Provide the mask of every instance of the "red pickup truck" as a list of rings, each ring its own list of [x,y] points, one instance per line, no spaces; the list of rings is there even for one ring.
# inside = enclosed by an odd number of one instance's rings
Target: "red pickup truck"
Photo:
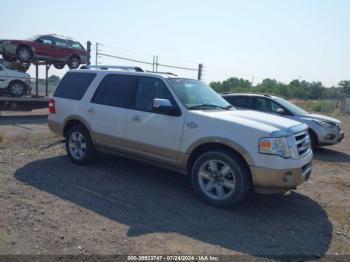
[[[26,40],[0,40],[0,53],[6,61],[14,61],[18,59],[23,63],[30,63],[36,60],[41,61],[48,61],[54,65],[58,69],[62,69],[67,64],[70,69],[74,69],[78,68],[80,64],[85,64],[87,61],[87,52],[83,46],[79,42],[53,35],[38,35]]]

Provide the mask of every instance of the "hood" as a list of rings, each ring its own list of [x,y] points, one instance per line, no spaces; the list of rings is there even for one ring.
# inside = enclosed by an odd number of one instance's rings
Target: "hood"
[[[328,116],[317,114],[305,114],[307,115],[303,115],[302,118],[307,119],[305,118],[310,119],[325,121],[330,122],[337,124],[339,124],[342,122],[339,120]]]
[[[14,70],[8,69],[7,70],[7,76],[10,77],[26,78],[30,78],[30,75],[26,73]]]
[[[227,110],[223,111],[205,110],[194,110],[190,112],[197,114],[202,114],[208,117],[211,117],[242,125],[252,127],[250,128],[258,129],[274,136],[282,136],[287,135],[307,129],[307,125],[301,123],[294,120],[270,114],[249,110]]]

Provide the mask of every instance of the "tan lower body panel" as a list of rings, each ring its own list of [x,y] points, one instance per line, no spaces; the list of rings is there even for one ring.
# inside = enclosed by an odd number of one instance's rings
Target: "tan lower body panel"
[[[294,189],[308,179],[311,173],[311,162],[299,168],[289,169],[275,169],[259,167],[250,166],[252,177],[254,187],[256,192],[261,193],[280,193],[285,192],[291,189]]]

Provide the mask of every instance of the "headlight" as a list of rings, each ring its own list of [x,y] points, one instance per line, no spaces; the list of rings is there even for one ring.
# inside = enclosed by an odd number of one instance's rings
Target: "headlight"
[[[291,137],[280,137],[278,138],[261,138],[259,141],[259,153],[275,155],[278,155],[284,158],[293,158],[298,159],[299,156],[296,147],[295,147]]]
[[[317,120],[313,120],[315,123],[321,127],[326,128],[335,127],[335,125],[329,122]]]

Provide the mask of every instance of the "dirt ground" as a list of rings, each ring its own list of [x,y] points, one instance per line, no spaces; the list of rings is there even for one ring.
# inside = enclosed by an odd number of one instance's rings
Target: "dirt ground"
[[[61,140],[48,131],[45,119],[26,118],[24,122],[18,123],[18,119],[0,118],[0,162],[0,254],[29,254],[76,255],[80,254],[175,255],[220,255],[243,254],[261,258],[267,258],[278,255],[307,255],[314,259],[331,255],[350,255],[350,137],[350,116],[340,117],[343,122],[346,138],[341,144],[316,150],[311,179],[302,185],[295,191],[283,196],[271,196],[252,194],[240,206],[227,210],[216,209],[201,202],[194,196],[188,177],[122,158],[103,155],[95,165],[87,167],[73,165],[66,156]]]

